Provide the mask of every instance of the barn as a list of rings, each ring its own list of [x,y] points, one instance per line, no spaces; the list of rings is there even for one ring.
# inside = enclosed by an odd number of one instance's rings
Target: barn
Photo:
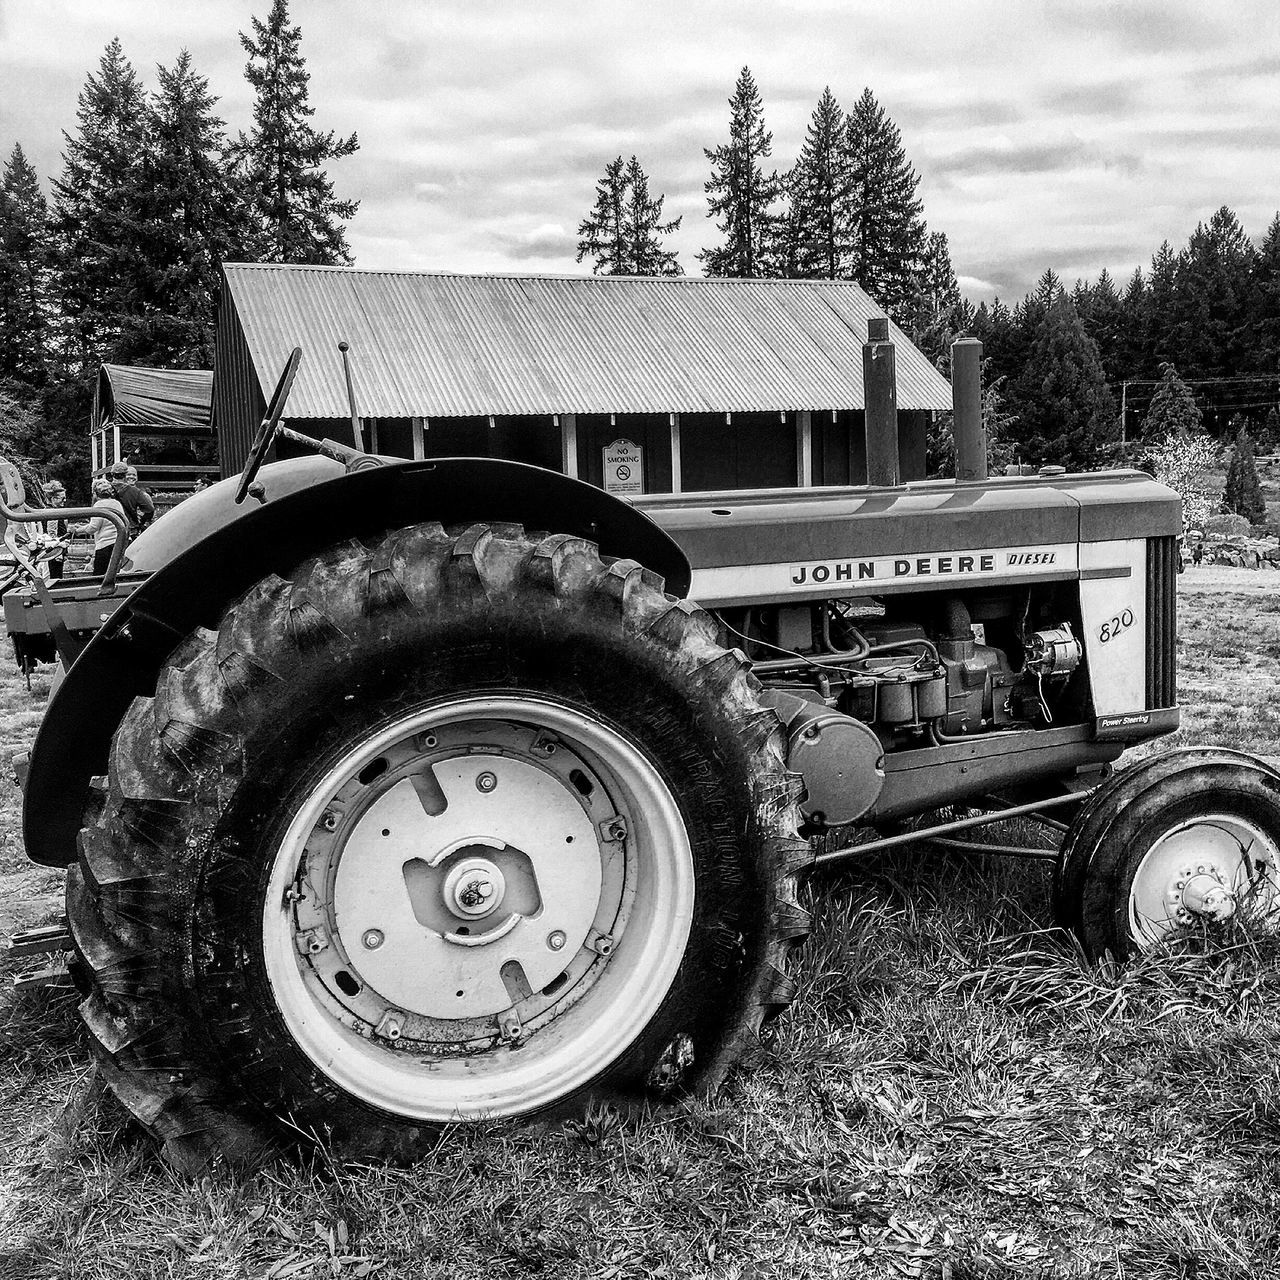
[[[354,392],[369,447],[403,458],[468,455],[505,457],[542,465],[625,494],[855,484],[866,482],[862,348],[870,321],[884,315],[860,287],[849,282],[414,273],[325,267],[227,264],[223,269],[213,389],[213,410],[223,475],[242,466],[268,399],[292,347],[304,354],[283,420],[296,431],[350,443],[353,438],[339,341],[350,343]],[[901,474],[923,476],[926,426],[931,413],[951,408],[951,386],[895,326],[890,328],[896,347]]]

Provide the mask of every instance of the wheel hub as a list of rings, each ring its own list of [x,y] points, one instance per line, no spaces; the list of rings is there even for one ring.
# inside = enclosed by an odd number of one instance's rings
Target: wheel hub
[[[375,928],[385,935],[385,945],[354,960],[361,983],[404,1014],[452,1020],[493,1016],[551,983],[565,969],[564,957],[546,946],[549,931],[563,932],[574,954],[585,943],[599,903],[602,880],[600,851],[591,817],[545,763],[516,755],[517,739],[484,744],[488,747],[509,746],[513,753],[461,754],[445,733],[423,767],[427,776],[410,774],[393,782],[332,835],[338,858],[332,882],[331,915],[341,942]]]
[[[485,858],[472,857],[458,862],[448,874],[445,881],[445,905],[460,916],[475,919],[491,915],[501,906],[506,887],[505,877],[497,865]]]
[[[1131,885],[1129,907],[1131,934],[1140,945],[1153,946],[1178,928],[1200,920],[1224,921],[1241,914],[1264,927],[1274,927],[1280,906],[1280,851],[1262,830],[1244,818],[1226,814],[1211,814],[1180,824],[1156,841],[1139,862]]]
[[[263,911],[267,972],[288,1032],[322,1072],[363,1100],[398,1114],[436,1120],[525,1112],[563,1095],[600,1074],[651,1018],[676,975],[693,917],[693,870],[688,835],[673,795],[646,756],[592,715],[535,697],[515,694],[462,698],[411,713],[354,746],[314,785],[281,841]]]
[[[1193,915],[1219,920],[1225,920],[1235,913],[1236,907],[1235,895],[1221,880],[1216,873],[1199,873],[1189,878],[1181,892],[1181,902],[1183,909]]]

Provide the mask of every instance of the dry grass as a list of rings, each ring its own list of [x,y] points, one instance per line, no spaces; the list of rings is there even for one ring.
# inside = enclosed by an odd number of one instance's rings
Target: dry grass
[[[91,1079],[72,1009],[56,1002],[6,997],[0,1028],[0,1277],[576,1276],[1107,1277],[1160,1280],[1271,1276],[1280,1266],[1280,971],[1275,945],[1244,939],[1117,968],[1085,964],[1069,939],[1049,929],[1047,868],[924,850],[880,858],[821,885],[815,938],[804,956],[801,999],[723,1100],[624,1117],[604,1110],[573,1126],[449,1131],[416,1169],[277,1167],[248,1180],[183,1184],[170,1177]],[[1280,755],[1274,688],[1280,660],[1280,576],[1204,567],[1182,577],[1183,738]],[[30,924],[57,911],[49,876],[20,863],[13,787],[3,781],[6,920]],[[42,698],[7,673],[0,677],[0,735],[13,749],[31,733]]]

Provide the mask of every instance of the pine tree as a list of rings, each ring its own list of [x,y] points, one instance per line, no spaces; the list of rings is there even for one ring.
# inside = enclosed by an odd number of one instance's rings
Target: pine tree
[[[1024,462],[1061,464],[1072,470],[1097,467],[1118,435],[1113,402],[1105,383],[1096,345],[1086,333],[1072,303],[1060,290],[1039,324],[1025,368],[1019,381],[1016,406],[1021,425],[1019,451]]]
[[[943,361],[948,359],[951,342],[967,328],[968,318],[951,261],[946,234],[931,233],[927,239],[923,265],[909,319],[909,331],[912,339],[941,370]]]
[[[49,211],[36,174],[19,144],[15,145],[0,179],[0,381],[41,388],[47,381],[49,354],[49,274],[51,261]]]
[[[1146,417],[1142,425],[1142,437],[1155,441],[1171,436],[1184,436],[1200,432],[1202,424],[1202,414],[1190,389],[1179,377],[1173,365],[1165,361],[1160,367],[1161,381],[1152,397]]]
[[[626,219],[630,254],[631,273],[640,276],[675,276],[683,274],[675,252],[663,249],[660,238],[678,231],[682,218],[678,216],[674,220],[663,221],[662,214],[665,196],[650,197],[648,177],[634,154],[627,165],[627,179],[629,190]]]
[[[1180,358],[1170,327],[1169,320],[1174,308],[1177,285],[1178,260],[1168,240],[1164,240],[1153,256],[1144,297],[1143,334],[1143,358],[1140,370],[1154,370],[1162,363]],[[1137,376],[1147,376],[1143,371]]]
[[[581,263],[586,256],[593,259],[593,275],[628,275],[627,213],[628,193],[624,158],[620,155],[606,166],[605,173],[596,185],[595,202],[591,211],[578,226],[579,241],[576,261]]]
[[[788,274],[799,278],[848,279],[852,270],[854,237],[851,164],[847,144],[846,116],[827,87],[813,112],[801,152],[785,183],[790,202],[790,237],[794,239],[793,257]]]
[[[1226,376],[1245,367],[1246,327],[1250,318],[1256,252],[1232,210],[1223,205],[1206,224],[1199,224],[1177,261],[1171,305],[1164,319],[1171,341],[1179,354],[1179,362],[1192,377]]]
[[[1266,518],[1266,508],[1255,463],[1254,444],[1242,420],[1237,416],[1238,429],[1235,436],[1232,456],[1227,472],[1222,511],[1243,516],[1252,524],[1262,523]]]
[[[729,103],[731,114],[729,142],[703,152],[712,165],[712,177],[703,185],[708,197],[708,216],[718,219],[717,226],[725,241],[719,246],[700,251],[698,256],[709,276],[750,278],[776,274],[779,256],[778,235],[779,216],[774,207],[782,193],[782,183],[775,171],[765,172],[764,163],[772,154],[772,134],[765,129],[762,98],[749,68],[743,67]]]
[[[300,51],[301,27],[289,25],[287,0],[274,0],[266,22],[252,18],[253,34],[240,33],[241,42],[250,59],[244,72],[256,95],[253,111],[254,126],[248,136],[240,134],[234,151],[242,163],[248,196],[256,223],[256,259],[269,262],[331,265],[351,263],[343,222],[354,218],[359,202],[338,199],[323,166],[329,161],[353,154],[359,148],[356,133],[340,139],[332,131],[321,133],[309,123],[315,112],[309,104],[309,75]]]
[[[1259,447],[1261,451],[1270,454],[1280,453],[1280,406],[1272,405],[1266,415],[1263,428],[1259,436]]]
[[[1253,275],[1250,366],[1258,372],[1280,375],[1280,213],[1277,213],[1268,227],[1256,255]]]
[[[663,222],[661,215],[665,197],[652,198],[649,193],[649,179],[634,154],[625,165],[622,156],[609,163],[602,178],[597,182],[595,205],[578,227],[579,242],[576,260],[593,259],[593,274],[602,275],[670,276],[683,274],[675,252],[663,249],[660,237],[677,231],[681,218]]]
[[[1124,311],[1121,297],[1109,272],[1104,267],[1094,285],[1082,287],[1076,305],[1087,332],[1098,345],[1100,358],[1108,381],[1113,381],[1122,376],[1125,367],[1119,360],[1124,328]]]
[[[1119,325],[1114,356],[1116,379],[1146,377],[1151,366],[1147,363],[1145,333],[1147,309],[1147,285],[1141,269],[1136,269],[1128,282],[1121,298]]]
[[[217,99],[209,93],[208,80],[194,71],[189,53],[184,49],[171,69],[158,68],[159,86],[150,103],[150,144],[144,167],[148,195],[142,229],[149,247],[142,291],[144,312],[127,326],[126,343],[142,363],[212,368],[214,302],[219,261],[246,256],[249,231],[228,158],[223,123],[215,114]]]
[[[141,230],[145,192],[143,172],[147,146],[147,107],[142,87],[117,38],[104,51],[97,77],[90,73],[79,98],[76,136],[65,134],[62,175],[54,181],[55,279],[65,323],[65,355],[71,377],[86,379],[99,361],[119,358],[122,333],[137,305],[136,285],[146,254]]]
[[[847,117],[848,148],[852,169],[852,185],[855,210],[852,276],[882,306],[896,316],[904,316],[916,293],[925,251],[925,227],[921,204],[917,196],[918,177],[906,157],[898,128],[887,116],[868,87]]]

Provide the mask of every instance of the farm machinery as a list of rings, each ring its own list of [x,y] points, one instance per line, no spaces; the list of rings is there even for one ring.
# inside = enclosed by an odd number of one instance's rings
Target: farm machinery
[[[66,922],[17,944],[65,951],[103,1078],[182,1169],[257,1158],[281,1142],[319,1134],[342,1154],[412,1156],[446,1123],[569,1112],[591,1097],[713,1089],[796,991],[789,965],[809,926],[797,889],[813,869],[928,839],[965,847],[972,829],[1021,817],[1055,832],[1055,911],[1093,956],[1151,949],[1198,922],[1274,915],[1280,863],[1280,774],[1261,761],[1215,747],[1164,752],[1113,772],[1126,749],[1177,728],[1175,589],[1180,499],[1140,471],[988,477],[979,396],[979,343],[954,347],[956,481],[900,479],[890,344],[882,327],[865,346],[868,485],[618,498],[561,474],[491,458],[394,459],[295,434],[281,423],[299,352],[289,358],[242,474],[191,498],[138,538],[102,578],[44,584],[16,532],[52,513],[27,509],[15,471],[4,468],[6,540],[33,585],[5,599],[6,623],[20,655],[52,637],[60,660],[53,695],[23,773],[25,849],[41,865],[67,868]],[[268,463],[282,438],[310,452]]]

